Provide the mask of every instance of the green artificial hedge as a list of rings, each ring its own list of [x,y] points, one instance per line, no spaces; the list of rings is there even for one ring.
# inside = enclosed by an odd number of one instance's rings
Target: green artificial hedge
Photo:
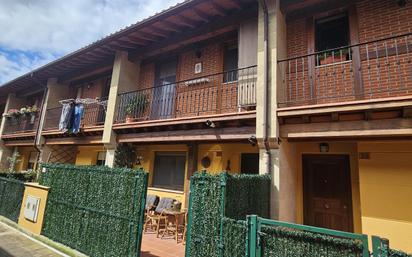
[[[31,182],[35,181],[36,177],[36,173],[37,172],[33,171],[32,172],[18,173],[0,172],[0,177],[8,178],[18,180],[24,182]]]
[[[40,184],[51,187],[48,198],[42,234],[54,240],[58,241],[93,257],[116,256],[140,256],[141,235],[143,226],[144,209],[147,189],[147,173],[142,170],[134,170],[122,168],[113,169],[100,166],[79,166],[59,164],[43,164]]]
[[[18,222],[18,219],[20,212],[22,202],[24,193],[24,183],[18,180],[5,178],[0,176],[0,215],[4,216],[9,219],[15,221],[13,222]]]
[[[243,220],[237,220],[224,217],[223,220],[223,257],[244,257],[247,250],[247,235],[248,229],[247,222]]]
[[[271,179],[269,175],[256,175],[242,174],[240,175],[229,175],[227,179],[225,207],[225,216],[237,220],[245,220],[247,215],[254,214],[266,218],[270,218],[270,187]]]
[[[187,247],[187,253],[186,257],[201,257],[208,256],[215,257],[223,255],[228,257],[231,256],[243,256],[239,253],[245,254],[245,245],[243,245],[243,250],[233,246],[234,242],[228,237],[231,231],[243,232],[242,234],[234,235],[237,239],[243,239],[244,226],[242,227],[248,214],[258,214],[264,217],[269,217],[270,189],[270,176],[266,175],[233,175],[223,172],[218,175],[212,175],[205,172],[198,172],[193,175],[191,182],[191,207],[190,216],[191,224],[189,224],[190,234],[190,240]]]
[[[193,174],[191,181],[191,192],[190,197],[191,205],[190,218],[192,221],[190,225],[190,239],[187,243],[187,250],[190,257],[202,257],[206,256],[215,257],[219,257],[220,231],[221,220],[223,215],[221,205],[224,182],[222,184],[220,179],[224,176],[214,176],[204,172]]]
[[[303,256],[308,257],[316,257],[320,256],[331,257],[361,257],[363,248],[360,241],[353,239],[340,238],[323,234],[314,233],[298,230],[294,230],[284,227],[262,226],[261,240],[262,256],[267,257],[299,257]]]
[[[412,257],[412,254],[408,254],[402,251],[391,249],[389,251],[389,257]]]

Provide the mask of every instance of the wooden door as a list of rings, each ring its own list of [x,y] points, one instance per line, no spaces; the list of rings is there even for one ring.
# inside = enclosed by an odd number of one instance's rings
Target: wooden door
[[[303,173],[304,205],[304,223],[308,225],[327,228],[344,231],[353,232],[352,204],[351,189],[349,156],[345,155],[303,155]]]

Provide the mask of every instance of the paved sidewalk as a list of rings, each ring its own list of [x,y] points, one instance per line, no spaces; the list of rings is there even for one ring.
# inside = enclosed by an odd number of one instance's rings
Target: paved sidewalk
[[[60,257],[63,255],[60,255],[39,243],[30,239],[21,233],[16,230],[9,227],[2,223],[0,223],[0,257]]]

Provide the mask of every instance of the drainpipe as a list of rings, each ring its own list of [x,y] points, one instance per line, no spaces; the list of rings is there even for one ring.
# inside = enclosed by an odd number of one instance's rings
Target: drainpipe
[[[263,9],[264,19],[264,61],[263,65],[264,73],[264,92],[263,90],[264,98],[263,111],[264,115],[263,126],[264,127],[263,134],[263,138],[266,154],[267,160],[265,164],[265,169],[267,174],[271,174],[271,156],[268,135],[268,120],[269,122],[268,104],[269,98],[268,94],[269,88],[268,77],[269,67],[268,63],[269,55],[268,48],[269,16],[268,11],[267,4],[266,0],[258,0]]]
[[[44,121],[42,119],[43,113],[43,109],[47,94],[48,90],[48,87],[40,82],[34,77],[34,73],[31,73],[31,77],[34,82],[42,87],[44,87],[44,89],[41,106],[39,112],[38,124],[37,124],[35,136],[33,146],[38,153],[38,155],[36,163],[36,167],[37,169],[37,165],[40,159],[41,151],[38,147],[37,144],[38,136],[40,127],[40,123]]]

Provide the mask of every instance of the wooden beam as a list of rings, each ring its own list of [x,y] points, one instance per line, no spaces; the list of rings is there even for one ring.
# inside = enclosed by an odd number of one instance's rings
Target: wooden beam
[[[210,22],[210,17],[205,14],[205,13],[200,10],[193,8],[192,10],[196,15],[197,16],[203,21],[206,22]]]
[[[238,1],[234,0],[229,0],[230,3],[234,6],[235,6],[235,8],[239,10],[243,8],[242,7],[239,3]]]
[[[157,27],[156,27],[149,33],[151,34],[162,37],[164,38],[169,36],[171,32],[169,31],[167,31]]]
[[[4,145],[7,146],[33,146],[34,143],[34,139],[30,140],[4,140]]]
[[[134,45],[139,44],[137,45],[142,45],[142,46],[146,45],[151,41],[146,40],[133,36],[125,36],[127,37],[123,37],[117,41],[120,41],[122,43],[130,44]]]
[[[176,15],[175,17],[177,20],[177,24],[180,25],[184,25],[188,27],[193,28],[198,27],[196,26],[197,22],[187,18],[181,15]]]
[[[133,142],[145,143],[152,142],[166,142],[191,141],[189,142],[198,141],[216,141],[239,140],[244,140],[248,139],[251,135],[256,133],[256,129],[253,125],[249,127],[232,128],[212,129],[199,129],[191,130],[169,131],[152,132],[144,133],[122,134],[118,135],[118,140],[120,143]]]
[[[139,31],[139,32],[128,35],[128,37],[135,38],[147,41],[156,42],[165,37],[161,37],[157,36],[151,34]]]
[[[396,118],[398,119],[388,119],[364,121],[330,122],[303,124],[291,124],[280,126],[280,136],[283,138],[321,138],[328,137],[341,138],[350,137],[354,138],[363,137],[369,137],[392,136],[400,135],[405,136],[412,136],[412,119]]]
[[[164,20],[160,22],[163,24],[165,30],[169,30],[175,32],[180,32],[184,29],[180,27],[173,23],[169,21]]]
[[[277,113],[279,117],[285,117],[305,115],[309,115],[329,113],[339,112],[337,113],[360,111],[376,109],[392,109],[405,107],[412,106],[412,96],[405,96],[407,97],[377,99],[358,101],[350,102],[335,104],[315,105],[311,105],[303,107],[293,108],[278,109]]]
[[[96,144],[100,144],[103,142],[101,141],[102,137],[100,136],[88,136],[84,137],[75,137],[55,138],[47,138],[45,144],[46,142],[46,145],[85,145]]]
[[[211,4],[211,6],[219,16],[223,16],[222,17],[227,15],[227,11],[221,6],[216,3],[217,2],[211,1],[210,6]]]
[[[113,59],[111,58],[110,60],[106,60],[101,62],[97,64],[94,64],[79,70],[77,70],[73,72],[67,73],[59,77],[58,80],[59,83],[64,83],[72,80],[79,79],[96,74],[96,73],[100,73],[111,70],[113,66]]]
[[[137,59],[146,58],[167,51],[169,51],[174,48],[181,47],[184,43],[185,39],[188,43],[186,44],[193,44],[194,41],[199,41],[214,37],[233,30],[238,27],[239,23],[244,20],[257,15],[257,5],[251,5],[246,8],[245,9],[228,16],[227,17],[215,18],[212,22],[203,24],[195,29],[186,30],[185,32],[177,34],[166,39],[161,42],[153,44],[135,51],[130,54],[130,59]]]

